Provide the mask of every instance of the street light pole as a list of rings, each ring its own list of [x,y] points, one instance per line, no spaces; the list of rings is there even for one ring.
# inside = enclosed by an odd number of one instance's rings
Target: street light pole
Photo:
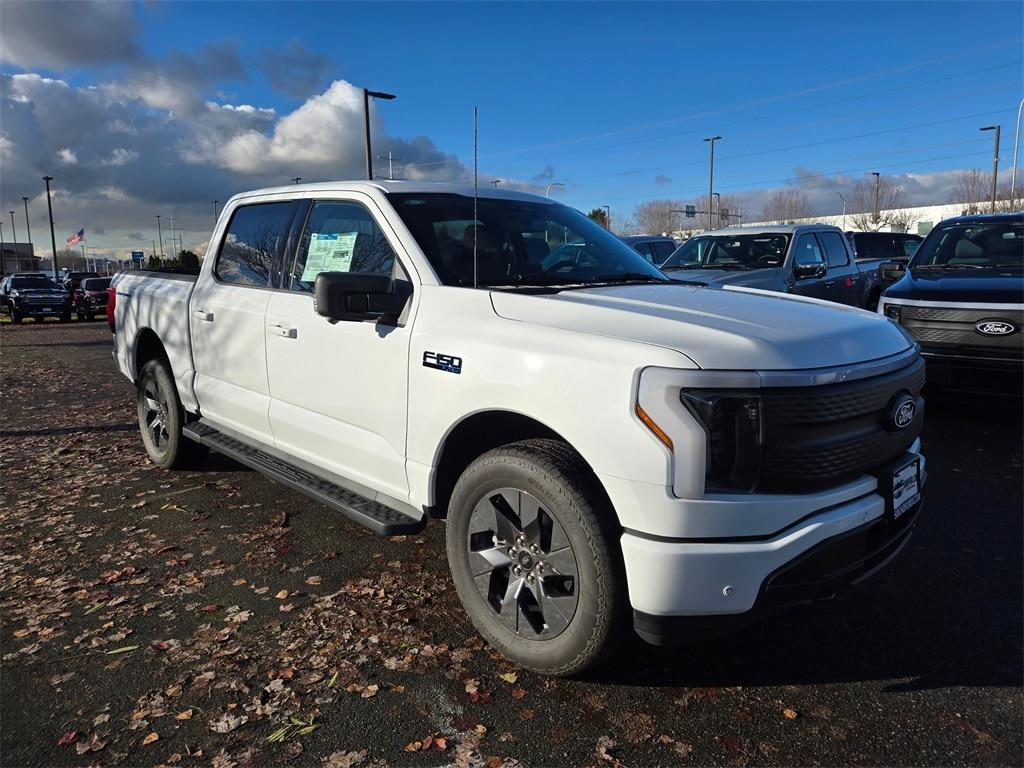
[[[385,100],[392,100],[397,97],[393,94],[369,90],[365,88],[363,89],[364,103],[365,150],[366,169],[368,180],[373,181],[373,175],[370,118],[369,101],[370,97]]]
[[[600,206],[605,210],[606,214],[606,229],[611,230],[611,222],[610,207],[607,205]]]
[[[1016,178],[1018,151],[1020,140],[1021,114],[1024,109],[1024,98],[1022,98],[1018,108],[1014,143],[1013,164],[1011,175],[1010,204],[1011,210],[1015,210],[1015,204],[1016,200],[1015,193]]]
[[[993,168],[992,188],[990,206],[990,212],[995,213],[997,190],[999,152],[1001,125],[985,126],[979,130],[984,131],[994,130],[994,139]]]
[[[164,252],[162,240],[161,215],[155,215],[158,223],[158,235],[160,243],[160,258],[162,259],[164,256]]]
[[[545,197],[548,197],[551,189],[554,186],[564,187],[567,186],[563,183],[557,182],[552,182],[547,185],[545,193]]]
[[[721,196],[719,192],[714,192],[713,195],[717,202],[717,210],[718,224],[717,228],[722,228],[721,200]]]
[[[298,176],[296,176],[291,179],[295,185],[299,185],[298,184],[302,179],[302,177]]]
[[[877,227],[880,217],[880,212],[879,208],[880,202],[880,172],[870,172],[875,178],[874,208],[873,221]]]
[[[842,201],[843,205],[842,224],[842,228],[845,232],[846,225],[847,207],[847,202],[845,197],[842,193],[838,192],[836,193]]]
[[[27,204],[29,198],[26,196],[22,196],[25,214],[28,242],[33,255],[34,255],[34,247],[32,241],[29,216]]]
[[[43,177],[46,187],[49,221],[51,236],[51,241],[53,260],[53,269],[54,279],[56,282],[58,269],[57,258],[57,253],[56,249],[51,197],[50,184],[54,177],[48,175]]]
[[[713,208],[713,191],[714,157],[714,147],[716,141],[721,140],[721,136],[706,137],[702,140],[710,144],[709,184],[708,203],[708,229],[714,229],[712,216]]]
[[[17,241],[15,219],[14,211],[12,209],[9,213],[11,218],[12,232],[12,244],[14,251],[16,259],[17,261],[18,254]]]

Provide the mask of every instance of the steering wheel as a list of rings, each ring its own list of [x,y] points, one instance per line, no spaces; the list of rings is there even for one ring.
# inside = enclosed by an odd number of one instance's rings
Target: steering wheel
[[[577,262],[572,259],[563,259],[556,262],[543,270],[547,273],[555,272],[565,268],[574,268],[577,266]]]

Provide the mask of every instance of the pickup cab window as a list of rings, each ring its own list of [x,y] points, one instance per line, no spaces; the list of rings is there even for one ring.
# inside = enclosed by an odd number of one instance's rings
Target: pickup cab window
[[[745,271],[777,267],[782,264],[789,241],[786,234],[741,234],[737,235],[714,235],[692,238],[678,248],[662,266],[665,271],[708,269],[735,271]]]
[[[395,261],[395,254],[379,225],[365,208],[355,202],[319,202],[314,204],[307,221],[291,276],[291,290],[311,292],[317,275],[322,272],[351,272],[391,274]]]
[[[836,232],[819,232],[818,236],[825,250],[828,266],[832,268],[845,266],[849,264],[849,257],[845,246],[843,242],[843,236]]]
[[[217,279],[224,283],[262,287],[267,287],[273,259],[287,235],[297,204],[293,201],[240,206],[234,213],[218,255],[214,270]]]

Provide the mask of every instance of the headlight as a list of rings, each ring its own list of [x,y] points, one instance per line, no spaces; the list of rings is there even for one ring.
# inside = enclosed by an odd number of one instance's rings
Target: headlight
[[[705,389],[683,389],[680,393],[681,401],[704,427],[708,440],[705,487],[707,491],[732,491],[749,492],[755,488],[760,477],[762,454],[765,438],[764,417],[761,396],[749,392]]]
[[[884,313],[886,317],[899,323],[901,318],[901,304],[884,303]]]

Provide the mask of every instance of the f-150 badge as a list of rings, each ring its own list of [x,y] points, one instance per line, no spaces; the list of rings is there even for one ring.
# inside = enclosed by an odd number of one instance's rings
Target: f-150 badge
[[[429,351],[425,351],[423,355],[423,366],[457,374],[461,374],[462,364],[462,358],[458,357]]]

